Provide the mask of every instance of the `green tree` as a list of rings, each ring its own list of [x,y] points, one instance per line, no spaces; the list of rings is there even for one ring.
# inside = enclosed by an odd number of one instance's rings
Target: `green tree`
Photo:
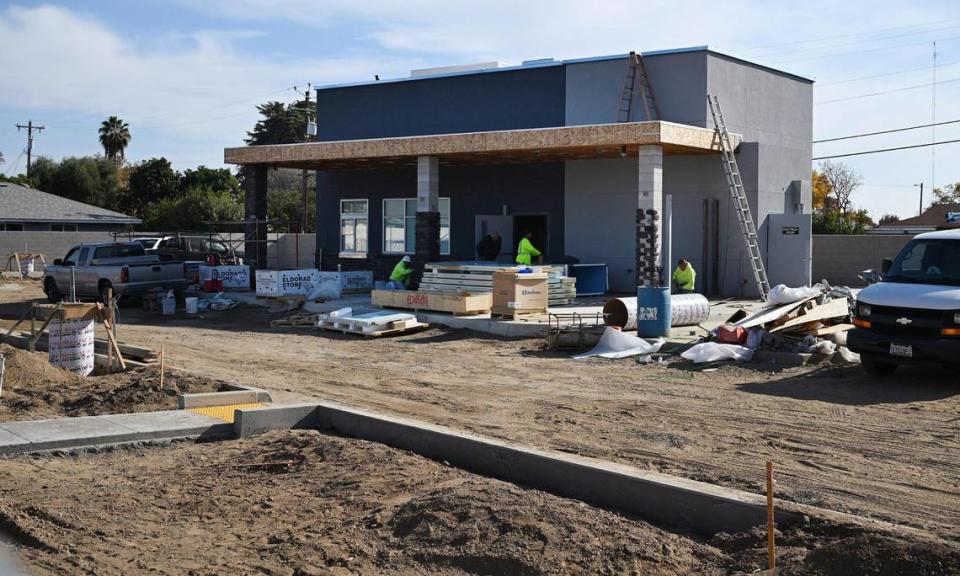
[[[53,165],[47,166],[48,173],[37,176],[42,186],[41,190],[63,197],[105,208],[115,210],[119,203],[122,193],[119,182],[117,164],[103,157],[68,157]]]
[[[213,169],[201,165],[195,169],[188,169],[183,172],[180,178],[179,187],[182,193],[193,188],[205,188],[214,191],[226,191],[236,198],[240,197],[242,193],[240,182],[227,168]]]
[[[206,230],[209,222],[241,220],[243,216],[243,204],[227,190],[212,190],[208,188],[191,188],[175,197],[164,198],[147,207],[144,219],[144,227],[151,230],[173,231]]]
[[[269,190],[268,195],[268,219],[280,223],[273,231],[300,231],[299,226],[303,219],[303,201],[302,190],[286,188],[278,190]],[[307,193],[307,213],[305,234],[315,232],[315,222],[316,206],[314,193]]]
[[[940,206],[960,203],[960,183],[947,184],[942,188],[934,188],[933,193],[933,201],[931,202],[931,206]]]
[[[143,161],[130,168],[128,190],[123,204],[124,212],[141,217],[145,216],[150,206],[163,200],[176,198],[180,193],[180,174],[172,168],[171,163],[166,159],[161,157]]]
[[[122,163],[125,157],[125,149],[129,144],[131,140],[131,134],[129,130],[129,125],[116,116],[110,116],[107,120],[103,121],[99,130],[99,140],[104,149],[104,153],[106,157],[118,163]]]

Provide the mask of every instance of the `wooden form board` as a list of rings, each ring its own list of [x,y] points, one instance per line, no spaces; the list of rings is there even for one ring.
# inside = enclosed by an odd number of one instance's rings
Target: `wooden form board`
[[[786,315],[806,302],[814,299],[816,297],[811,297],[791,303],[765,308],[735,323],[734,326],[741,327],[745,329],[765,324],[778,319]]]
[[[428,291],[374,290],[371,294],[371,303],[376,306],[421,310],[440,311],[463,315],[489,313],[492,302],[492,293],[457,293]]]
[[[776,332],[817,321],[847,316],[849,313],[849,307],[847,298],[838,298],[814,307],[776,327],[770,330],[770,332]]]

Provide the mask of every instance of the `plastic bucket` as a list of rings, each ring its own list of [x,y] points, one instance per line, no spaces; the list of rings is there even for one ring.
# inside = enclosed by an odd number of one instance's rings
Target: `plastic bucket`
[[[640,286],[637,293],[637,311],[636,315],[637,335],[641,337],[657,337],[669,335],[671,323],[671,296],[669,287],[652,287]]]
[[[176,308],[176,299],[173,297],[167,296],[162,299],[162,315],[174,315]]]
[[[198,297],[185,297],[185,308],[186,314],[198,314]]]

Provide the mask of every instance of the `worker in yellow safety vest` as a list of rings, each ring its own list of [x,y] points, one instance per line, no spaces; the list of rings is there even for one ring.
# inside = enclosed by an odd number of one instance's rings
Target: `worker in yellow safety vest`
[[[681,258],[678,262],[678,266],[672,274],[673,288],[673,293],[684,294],[693,293],[695,288],[696,272],[692,266],[685,259]]]
[[[387,289],[402,290],[407,288],[409,283],[410,277],[413,273],[413,269],[410,265],[411,259],[409,255],[405,255],[397,264],[390,275],[387,285]]]
[[[532,264],[533,257],[537,257],[538,263],[542,263],[542,254],[538,249],[534,247],[530,239],[533,233],[528,231],[524,234],[519,243],[515,262],[520,265],[524,265],[528,266]]]

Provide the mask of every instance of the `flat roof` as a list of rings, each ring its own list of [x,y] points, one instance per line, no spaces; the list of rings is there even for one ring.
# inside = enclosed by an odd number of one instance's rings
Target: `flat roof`
[[[492,68],[481,68],[404,77],[365,81],[320,85],[315,85],[316,91],[372,85],[396,83],[462,76],[504,72],[553,67],[592,62],[622,59],[628,58],[628,53],[561,60],[555,60],[550,58],[528,61],[525,64]],[[639,52],[643,57],[650,57],[695,52],[705,52],[719,56],[776,73],[781,74],[806,82],[813,83],[813,80],[788,72],[711,49],[706,45],[689,47]]]
[[[458,165],[477,164],[533,163],[581,159],[614,158],[636,153],[641,145],[662,145],[665,154],[698,154],[717,153],[719,149],[714,130],[683,124],[660,121],[651,121],[449,134],[238,147],[224,149],[224,163],[241,165],[261,165],[320,170],[355,169],[413,165],[419,156],[437,156],[445,163]],[[739,134],[731,134],[731,143],[737,147],[742,139]]]

